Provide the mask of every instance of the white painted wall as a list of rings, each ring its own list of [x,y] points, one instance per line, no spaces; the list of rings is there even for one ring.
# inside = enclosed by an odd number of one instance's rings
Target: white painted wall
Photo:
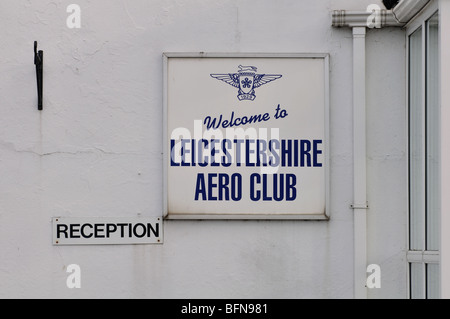
[[[450,92],[446,89],[450,83],[450,73],[441,70],[440,79],[441,77],[441,162],[443,165],[441,167],[441,198],[441,262],[440,266],[441,274],[441,298],[446,299],[450,299],[450,274],[447,270],[450,264],[450,251],[448,243],[450,242],[450,235],[448,231],[450,223],[450,197],[445,195],[448,194],[450,189],[450,166],[443,163],[450,163],[450,152],[448,147],[450,140],[450,128],[448,124],[450,117]],[[440,18],[440,38],[441,52],[440,61],[442,70],[448,70],[450,66],[450,46],[445,35],[450,31],[450,24],[448,19]],[[439,9],[441,17],[450,15],[450,3],[445,0],[439,0]]]
[[[352,202],[352,38],[350,29],[331,28],[331,11],[335,9],[364,10],[371,3],[383,4],[378,0],[246,0],[126,0],[122,1],[2,0],[0,4],[0,231],[0,298],[353,298],[353,212],[349,207]],[[331,220],[327,222],[295,221],[165,221],[163,245],[109,246],[51,246],[51,216],[110,216],[161,215],[162,204],[162,52],[235,52],[310,52],[330,53],[331,165]],[[369,297],[406,298],[406,218],[405,39],[402,29],[369,30],[367,37],[368,188],[368,263],[379,263],[382,273],[382,289],[369,291]],[[37,111],[36,83],[33,59],[33,43],[36,39],[44,53],[44,111]],[[66,6],[75,2],[81,6],[81,29],[68,29]],[[66,267],[73,263],[81,265],[81,289],[68,289]]]
[[[381,31],[377,30],[369,30],[367,37],[367,123],[367,142],[368,198],[369,206],[367,222],[368,230],[368,264],[379,264],[382,272],[382,289],[368,289],[368,298],[406,298],[407,265],[406,261],[407,233],[407,185],[406,181],[407,173],[407,144],[406,117],[407,108],[405,102],[406,91],[405,76],[406,72],[405,53],[405,36],[404,31],[398,28],[386,28]]]

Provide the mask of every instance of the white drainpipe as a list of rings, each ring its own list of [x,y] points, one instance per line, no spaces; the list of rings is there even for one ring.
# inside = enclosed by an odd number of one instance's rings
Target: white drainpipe
[[[374,24],[377,28],[387,27],[402,27],[414,17],[419,11],[425,7],[430,0],[402,0],[391,10],[380,10],[375,21],[371,21],[373,17],[374,11],[355,11],[337,10],[333,11],[332,23],[333,27],[351,27],[353,31],[353,130],[354,190],[354,201],[351,206],[354,211],[354,297],[360,299],[367,298],[366,278],[367,260],[367,211],[368,207],[367,198],[366,159],[366,62],[365,46],[366,30],[370,22],[379,22]]]
[[[366,281],[367,253],[366,249],[367,245],[367,237],[366,233],[367,223],[367,194],[366,189],[367,185],[366,178],[366,80],[366,58],[365,49],[366,27],[353,27],[353,160],[354,170],[353,183],[354,203],[351,205],[354,210],[354,288],[355,298],[367,298]]]
[[[365,49],[366,41],[366,29],[368,25],[368,19],[374,13],[364,11],[352,12],[341,10],[337,10],[333,12],[333,27],[351,27],[353,36],[353,168],[353,197],[353,203],[351,207],[354,211],[354,297],[358,299],[367,299],[367,293],[366,281],[367,277],[367,211],[368,207],[367,198],[366,146],[366,54]],[[381,28],[385,26],[402,26],[403,24],[399,23],[391,11],[382,10],[377,14],[378,22],[377,26]]]

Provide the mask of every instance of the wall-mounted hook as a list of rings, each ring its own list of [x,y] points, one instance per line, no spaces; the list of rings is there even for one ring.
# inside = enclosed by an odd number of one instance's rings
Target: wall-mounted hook
[[[43,51],[41,50],[37,51],[37,41],[34,41],[34,63],[36,66],[37,85],[38,101],[38,110],[42,110],[43,108],[42,100],[43,86]]]

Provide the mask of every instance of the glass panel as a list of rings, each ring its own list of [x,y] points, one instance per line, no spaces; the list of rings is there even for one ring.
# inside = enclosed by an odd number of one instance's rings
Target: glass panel
[[[413,299],[425,299],[424,278],[424,264],[422,263],[410,263],[410,298]]]
[[[440,273],[439,275],[440,269],[439,264],[428,264],[426,265],[427,269],[427,299],[439,299],[440,297]]]
[[[427,215],[426,219],[427,231],[427,241],[426,250],[439,250],[439,236],[440,196],[440,123],[439,90],[439,54],[438,39],[439,33],[438,14],[436,13],[427,23],[427,117],[427,192]]]
[[[425,175],[424,118],[423,96],[422,47],[422,27],[409,36],[409,127],[409,153],[410,201],[410,250],[424,250],[424,237],[425,227],[424,223],[425,209]]]

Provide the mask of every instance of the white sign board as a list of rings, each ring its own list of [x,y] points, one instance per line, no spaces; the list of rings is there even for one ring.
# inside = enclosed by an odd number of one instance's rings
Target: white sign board
[[[166,53],[164,57],[164,125],[165,214],[167,218],[215,219],[327,219],[328,185],[328,111],[328,54],[303,55],[229,54],[184,54]]]
[[[137,217],[133,218],[123,217],[53,217],[53,245],[81,245],[104,244],[159,244],[163,242],[163,226],[161,217]]]

